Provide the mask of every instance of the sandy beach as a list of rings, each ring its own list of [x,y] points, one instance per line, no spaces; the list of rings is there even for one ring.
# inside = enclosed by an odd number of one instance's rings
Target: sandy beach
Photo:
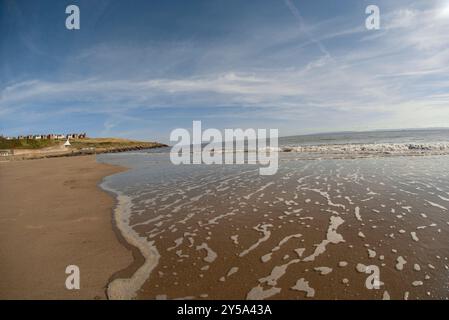
[[[447,299],[449,256],[447,247],[449,226],[447,215],[449,208],[448,164],[446,156],[301,160],[293,153],[282,154],[279,171],[275,176],[259,176],[257,168],[249,166],[174,166],[167,162],[165,153],[127,153],[69,157],[0,163],[0,299],[106,299],[106,293],[117,299]],[[69,291],[65,287],[67,265],[77,265],[81,272],[81,290]],[[373,289],[367,286],[371,269],[377,269],[381,286]],[[124,166],[130,169],[117,176]]]
[[[114,198],[100,189],[97,185],[105,176],[120,172],[122,168],[106,164],[97,163],[94,156],[78,156],[74,157],[5,162],[0,162],[0,299],[106,299],[106,286],[117,272],[128,267],[133,261],[132,252],[120,243],[112,223],[112,209],[114,205]],[[68,265],[77,265],[80,269],[80,290],[67,290],[65,286],[66,277],[65,270]]]

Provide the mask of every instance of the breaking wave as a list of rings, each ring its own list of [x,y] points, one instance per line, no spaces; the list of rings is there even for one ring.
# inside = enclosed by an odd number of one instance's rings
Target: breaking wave
[[[407,143],[383,143],[379,144],[375,143],[369,144],[345,144],[323,145],[306,145],[296,146],[292,145],[286,146],[282,146],[279,151],[282,152],[316,153],[329,154],[407,154],[444,154],[449,153],[449,143],[427,143],[423,144]]]

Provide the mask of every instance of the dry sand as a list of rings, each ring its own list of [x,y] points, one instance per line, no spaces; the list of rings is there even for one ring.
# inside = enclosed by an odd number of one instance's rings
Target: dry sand
[[[73,157],[6,162],[0,162],[0,299],[106,299],[105,288],[114,274],[130,265],[133,260],[131,252],[120,243],[113,229],[112,218],[113,197],[100,190],[97,185],[103,177],[119,172],[121,168],[110,165],[97,163],[94,155]],[[80,269],[81,290],[67,290],[65,286],[66,275],[65,270],[68,265],[77,265]]]

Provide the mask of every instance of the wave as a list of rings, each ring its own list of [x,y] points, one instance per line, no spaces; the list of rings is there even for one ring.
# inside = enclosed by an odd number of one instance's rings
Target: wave
[[[234,154],[245,153],[249,154],[264,153],[268,154],[276,152],[283,153],[294,153],[303,156],[310,156],[314,158],[322,156],[335,157],[360,157],[383,156],[394,156],[433,155],[445,155],[449,154],[449,142],[436,142],[432,143],[367,143],[363,144],[359,143],[337,144],[301,145],[296,144],[282,145],[278,147],[273,147],[267,146],[262,148],[252,149],[230,149],[219,147],[209,150],[210,155],[234,153]],[[137,152],[128,152],[123,155],[130,155],[155,154],[157,153]],[[192,154],[207,152],[206,150],[196,151],[191,149],[189,153]],[[171,154],[169,150],[157,154],[162,156]]]
[[[247,153],[266,152],[264,153],[279,152],[283,153],[292,152],[308,154],[349,154],[359,155],[370,154],[378,155],[399,154],[449,154],[449,143],[427,143],[423,144],[409,143],[380,143],[358,144],[331,144],[309,145],[284,145],[276,148],[274,147],[266,147],[255,149],[236,149],[238,150],[222,149],[216,148],[210,153]]]
[[[279,152],[317,153],[328,154],[424,154],[444,154],[449,153],[449,143],[426,143],[422,144],[410,143],[373,143],[369,144],[338,144],[316,145],[296,145],[282,146]]]

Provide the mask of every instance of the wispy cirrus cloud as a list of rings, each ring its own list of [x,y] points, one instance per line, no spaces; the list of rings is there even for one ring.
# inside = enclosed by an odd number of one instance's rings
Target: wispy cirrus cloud
[[[280,133],[301,133],[302,129],[313,130],[359,129],[437,126],[449,126],[449,20],[441,15],[441,2],[429,1],[425,6],[402,3],[384,5],[389,9],[381,11],[382,27],[380,31],[367,31],[359,19],[343,16],[321,20],[302,14],[302,8],[292,0],[286,0],[281,6],[288,24],[238,22],[247,29],[238,34],[222,32],[221,37],[202,40],[185,38],[168,41],[162,40],[130,44],[125,41],[100,43],[84,47],[70,55],[51,75],[45,74],[29,77],[25,75],[8,80],[0,91],[0,117],[9,124],[0,126],[15,134],[23,125],[26,117],[30,128],[39,127],[43,119],[58,119],[65,123],[85,115],[95,115],[96,132],[123,132],[125,125],[144,126],[142,120],[154,121],[154,114],[148,110],[172,110],[174,117],[196,119],[213,117],[214,110],[220,110],[216,122],[225,119],[241,124],[245,118],[276,126],[285,121]],[[162,126],[166,118],[158,114]],[[127,132],[140,132],[139,127]]]

